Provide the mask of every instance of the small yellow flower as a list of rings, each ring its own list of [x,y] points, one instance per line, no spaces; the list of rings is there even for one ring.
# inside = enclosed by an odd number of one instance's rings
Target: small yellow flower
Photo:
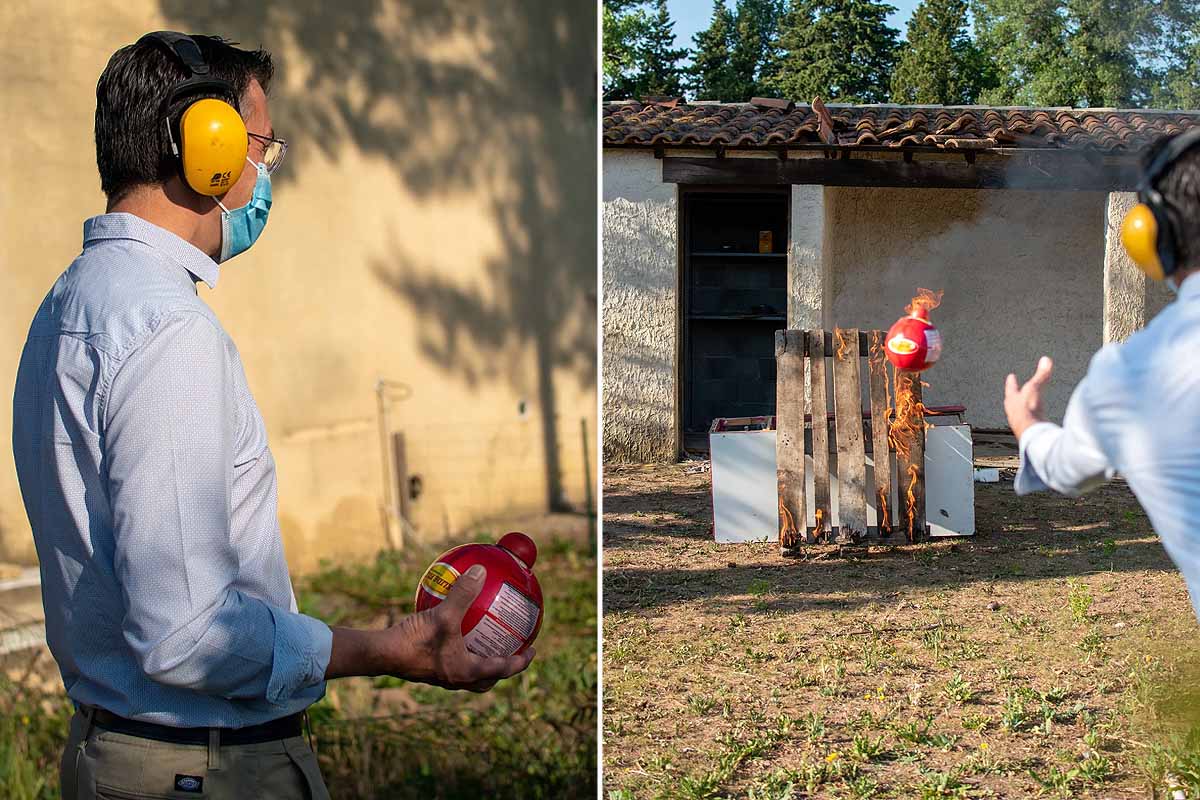
[[[830,763],[837,760],[841,756],[837,751],[833,751],[826,756],[826,761]]]
[[[22,724],[26,726],[30,725],[30,719],[27,715],[23,715],[21,719],[22,719]]]
[[[981,742],[979,746],[980,750],[987,750],[989,746],[987,742]]]

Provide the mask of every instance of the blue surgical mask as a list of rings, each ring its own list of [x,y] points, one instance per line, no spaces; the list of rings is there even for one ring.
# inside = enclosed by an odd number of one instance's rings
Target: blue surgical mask
[[[215,200],[222,210],[221,225],[221,248],[217,263],[222,263],[249,249],[259,237],[266,225],[272,201],[271,182],[265,165],[261,163],[256,164],[247,157],[247,162],[254,166],[257,172],[257,176],[251,199],[246,205],[230,211],[219,200]]]

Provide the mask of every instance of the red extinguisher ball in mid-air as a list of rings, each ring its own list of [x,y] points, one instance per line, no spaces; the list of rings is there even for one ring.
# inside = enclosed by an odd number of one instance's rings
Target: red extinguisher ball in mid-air
[[[467,649],[483,657],[501,656],[505,657],[523,652],[536,639],[542,623],[543,599],[539,583],[532,570],[538,552],[535,543],[523,533],[509,532],[494,545],[477,543],[458,546],[442,554],[426,571],[417,589],[416,608],[420,612],[436,606],[443,600],[456,579],[476,563],[486,567],[485,585],[462,620],[462,631]]]
[[[940,333],[929,319],[929,310],[939,305],[942,293],[921,289],[918,295],[906,309],[907,315],[899,319],[889,330],[886,337],[885,349],[888,360],[900,371],[919,372],[933,365],[941,355],[942,341]]]

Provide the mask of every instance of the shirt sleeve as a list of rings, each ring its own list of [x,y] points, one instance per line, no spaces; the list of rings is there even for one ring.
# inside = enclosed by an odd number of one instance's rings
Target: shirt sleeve
[[[124,599],[123,635],[145,673],[156,682],[223,697],[285,703],[300,691],[323,681],[333,635],[326,624],[288,609],[277,608],[233,588],[240,564],[231,540],[231,498],[236,435],[239,424],[231,361],[220,329],[201,314],[185,311],[163,321],[147,342],[126,358],[112,381],[105,407],[104,453],[115,543],[114,571]]]
[[[1086,376],[1073,393],[1061,426],[1048,422],[1037,423],[1026,430],[1019,441],[1020,465],[1014,483],[1014,489],[1018,496],[1049,489],[1076,498],[1113,478],[1115,472],[1101,448],[1087,408],[1087,380]]]

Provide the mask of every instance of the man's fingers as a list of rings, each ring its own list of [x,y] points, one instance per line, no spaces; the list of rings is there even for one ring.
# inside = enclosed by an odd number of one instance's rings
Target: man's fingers
[[[517,674],[528,668],[536,652],[531,647],[521,654],[507,657],[495,657],[487,658],[481,668],[481,672],[493,680],[500,680]]]
[[[1029,382],[1036,388],[1040,388],[1043,385],[1048,382],[1052,374],[1053,368],[1053,363],[1049,356],[1042,356],[1039,360],[1035,373]]]
[[[459,620],[465,615],[471,604],[479,594],[484,586],[486,571],[482,565],[476,564],[457,578],[451,586],[444,601],[441,605],[445,606],[453,618]]]
[[[1006,397],[1014,394],[1019,391],[1019,385],[1018,380],[1015,374],[1011,373],[1007,375],[1005,382],[1005,393]]]

